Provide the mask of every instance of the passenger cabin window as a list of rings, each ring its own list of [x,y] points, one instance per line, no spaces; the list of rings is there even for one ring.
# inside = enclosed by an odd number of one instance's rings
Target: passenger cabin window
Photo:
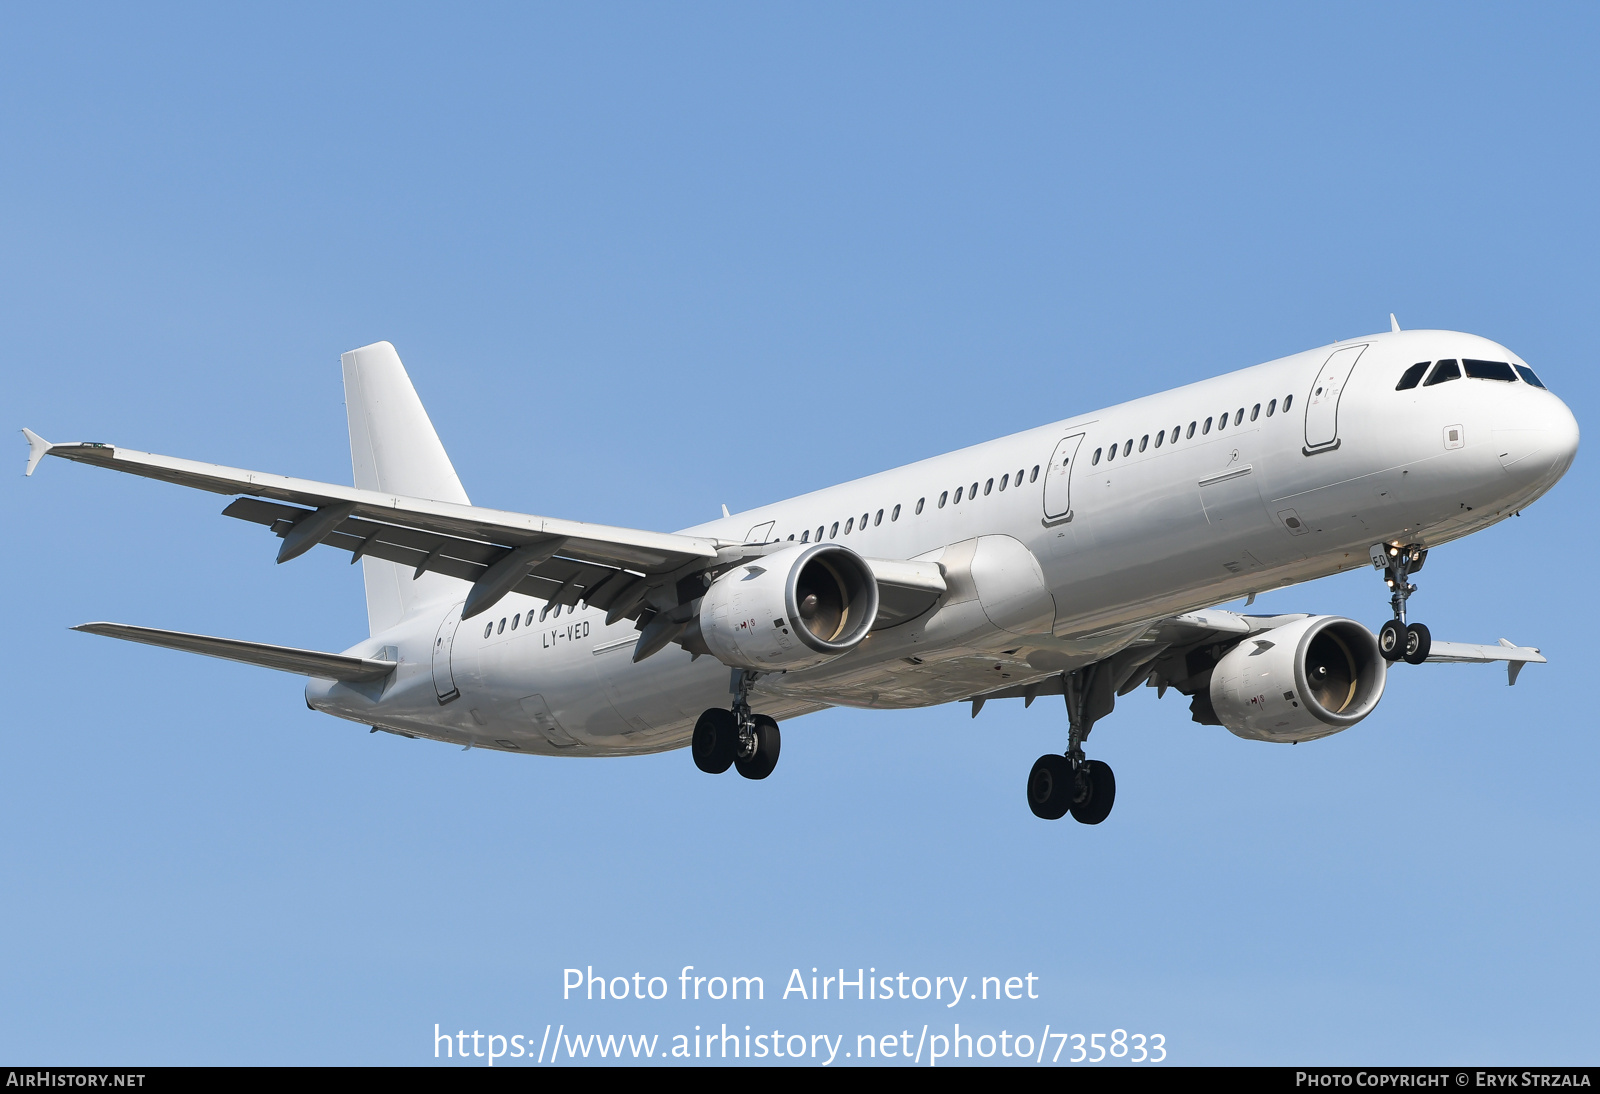
[[[1158,448],[1162,446],[1165,435],[1165,430],[1158,432],[1155,436],[1155,447]]]
[[[1286,396],[1283,402],[1283,408],[1285,412],[1289,412],[1292,402],[1293,396],[1291,395]]]
[[[1244,418],[1244,408],[1241,407],[1235,412],[1234,425],[1237,426],[1241,424]]]
[[[1131,455],[1133,445],[1133,441],[1130,437],[1125,443],[1123,450],[1123,455],[1126,456]]]
[[[920,515],[924,508],[925,498],[919,498],[915,508],[915,515]]]
[[[1505,362],[1464,359],[1462,363],[1467,377],[1509,382],[1515,382],[1516,375],[1510,364]]]
[[[1023,482],[1024,474],[1023,470],[1019,469],[1015,476],[1014,481],[1016,485],[1020,487]]]
[[[1219,417],[1218,426],[1218,430],[1220,431],[1228,426],[1230,416],[1229,412],[1225,412]]]
[[[1423,386],[1430,386],[1460,378],[1460,371],[1457,361],[1453,359],[1448,359],[1437,363]]]
[[[1035,465],[1032,470],[1029,477],[1029,482],[1032,483],[1037,480],[1040,468],[1039,465]]]
[[[1188,426],[1185,436],[1186,439],[1192,439],[1195,434],[1198,422],[1191,421]]]
[[[1275,399],[1270,400],[1267,409],[1267,416],[1270,417],[1274,414],[1277,404],[1277,400]]]
[[[532,625],[534,621],[535,611],[534,609],[530,609],[527,614],[526,625]]]
[[[891,522],[897,521],[901,511],[901,505],[896,503],[891,513]]]
[[[824,527],[820,525],[816,532],[815,538],[818,543],[824,540]]]
[[[958,505],[961,503],[963,497],[964,487],[958,487],[957,491],[955,492],[954,503]]]
[[[520,613],[511,617],[511,628],[513,631],[517,629],[521,618]]]
[[[837,538],[839,530],[839,523],[834,521],[829,534],[829,539]]]
[[[844,533],[847,535],[851,533],[855,522],[854,517],[848,519],[845,524]]]
[[[1260,415],[1261,407],[1260,403],[1254,405],[1251,411],[1250,418],[1251,421],[1256,421]]]
[[[504,633],[507,621],[505,617],[502,617],[499,621],[498,628],[496,634]]]
[[[1205,421],[1201,431],[1203,435],[1208,434],[1210,432],[1213,422],[1212,418],[1208,417]]]
[[[1424,361],[1412,365],[1405,370],[1395,388],[1396,391],[1413,389],[1417,386],[1431,362]]]
[[[869,514],[864,513],[860,519],[859,526],[863,531],[867,527]]]
[[[1521,365],[1516,365],[1516,370],[1526,382],[1540,389],[1545,389],[1545,386],[1536,375],[1531,368]]]
[[[985,482],[984,492],[984,496],[989,496],[994,486],[994,478],[990,478]]]
[[[976,481],[969,487],[968,496],[969,500],[972,500],[976,498],[978,494],[978,484]]]
[[[879,509],[876,513],[874,521],[874,526],[881,525],[884,513],[884,509]]]
[[[1010,477],[1009,473],[1002,475],[999,489],[1004,492],[1007,487]]]
[[[485,640],[491,636],[493,629],[493,622],[491,621],[485,627],[484,636]]]
[[[1098,465],[1101,459],[1103,450],[1097,447],[1090,462],[1092,466]]]
[[[1119,450],[1119,445],[1113,444],[1107,449],[1107,458],[1108,462],[1115,459]]]
[[[938,504],[938,508],[944,508],[949,496],[948,490],[941,493]]]

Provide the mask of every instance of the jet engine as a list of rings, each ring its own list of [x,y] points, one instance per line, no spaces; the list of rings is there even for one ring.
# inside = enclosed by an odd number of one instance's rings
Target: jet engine
[[[1354,620],[1331,616],[1311,616],[1245,639],[1222,657],[1212,671],[1208,693],[1218,720],[1235,735],[1250,739],[1284,742],[1311,740],[1336,733],[1364,719],[1376,706],[1385,688],[1387,665],[1370,630]]]
[[[847,653],[864,639],[879,611],[879,593],[875,577],[866,561],[854,551],[839,544],[823,543],[788,548],[738,566],[715,580],[703,596],[698,615],[700,638],[714,657],[732,667],[766,671],[796,670],[820,665]]]

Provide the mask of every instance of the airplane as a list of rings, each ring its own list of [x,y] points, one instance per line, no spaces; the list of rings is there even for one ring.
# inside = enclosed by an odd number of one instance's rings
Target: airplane
[[[499,751],[555,756],[628,756],[688,747],[699,770],[764,780],[776,769],[783,721],[836,705],[887,710],[969,701],[973,718],[992,700],[1062,696],[1067,712],[1066,748],[1034,763],[1025,788],[1034,815],[1101,824],[1116,799],[1112,768],[1084,752],[1092,728],[1139,685],[1188,696],[1191,719],[1257,742],[1301,743],[1345,730],[1373,714],[1393,663],[1504,662],[1511,685],[1526,664],[1546,660],[1536,647],[1439,641],[1407,611],[1430,550],[1514,515],[1548,491],[1573,463],[1580,435],[1573,413],[1516,353],[1482,336],[1441,330],[1403,330],[1391,314],[1389,331],[1334,343],[750,510],[668,535],[472,505],[393,345],[382,341],[342,354],[354,487],[155,455],[102,443],[53,444],[27,429],[29,476],[47,455],[233,496],[223,514],[264,526],[280,538],[279,564],[324,545],[362,564],[370,636],[338,654],[106,622],[85,623],[76,630],[303,674],[307,707],[389,733]],[[1216,605],[1368,565],[1383,576],[1392,616],[1376,633],[1353,619],[1321,614],[1246,615]]]

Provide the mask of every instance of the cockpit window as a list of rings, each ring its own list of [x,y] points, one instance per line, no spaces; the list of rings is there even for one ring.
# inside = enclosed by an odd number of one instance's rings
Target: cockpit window
[[[1444,382],[1460,378],[1461,374],[1457,361],[1453,359],[1439,361],[1422,386],[1432,386]]]
[[[1467,359],[1463,359],[1463,363],[1467,377],[1495,380],[1506,382],[1515,382],[1516,374],[1507,362]]]
[[[1540,389],[1545,389],[1545,386],[1531,369],[1526,366],[1518,365],[1514,367],[1526,382]]]
[[[1408,390],[1416,387],[1431,362],[1425,361],[1410,366],[1403,374],[1396,386],[1395,390]]]

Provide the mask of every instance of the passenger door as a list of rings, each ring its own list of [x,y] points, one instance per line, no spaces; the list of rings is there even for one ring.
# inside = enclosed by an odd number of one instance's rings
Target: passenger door
[[[454,680],[451,662],[451,653],[455,636],[459,626],[462,604],[456,604],[439,625],[432,653],[432,672],[438,700],[442,705],[459,697],[460,691]]]
[[[1070,520],[1072,516],[1070,486],[1074,463],[1085,434],[1078,433],[1065,438],[1058,443],[1047,467],[1044,480],[1044,513],[1047,520]]]
[[[1364,344],[1337,349],[1322,365],[1308,395],[1305,420],[1305,454],[1309,455],[1338,447],[1338,410],[1340,398],[1356,362],[1368,346]]]

